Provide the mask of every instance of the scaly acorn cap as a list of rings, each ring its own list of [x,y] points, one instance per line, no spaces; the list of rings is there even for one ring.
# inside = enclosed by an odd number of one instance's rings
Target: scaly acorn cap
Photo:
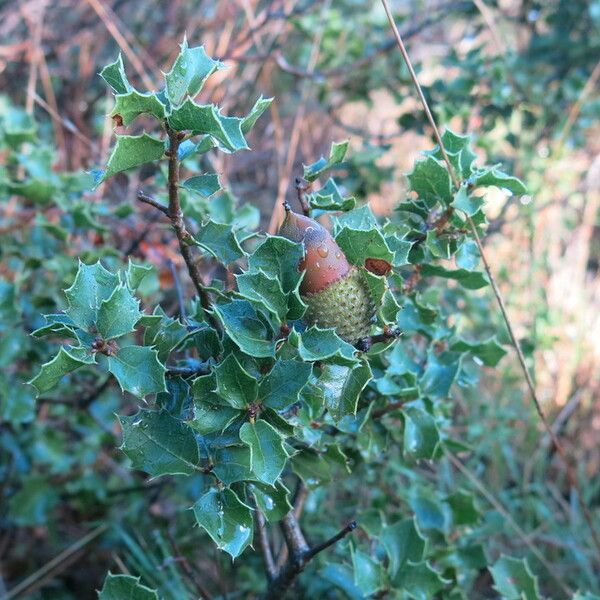
[[[322,328],[334,328],[340,337],[351,343],[355,343],[360,339],[369,335],[375,312],[375,308],[364,277],[360,270],[350,264],[344,254],[327,229],[311,218],[295,213],[286,204],[286,216],[279,230],[281,236],[304,245],[305,253],[298,266],[305,273],[300,289],[301,296],[308,306],[305,318],[309,323],[317,325]]]

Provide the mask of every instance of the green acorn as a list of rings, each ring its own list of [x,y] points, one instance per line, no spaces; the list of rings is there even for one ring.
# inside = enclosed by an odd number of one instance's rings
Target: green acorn
[[[286,216],[279,230],[281,236],[304,245],[305,253],[299,264],[299,269],[306,271],[300,288],[301,297],[308,306],[305,318],[309,323],[317,325],[322,328],[333,328],[340,337],[353,344],[370,334],[375,315],[375,307],[362,271],[349,263],[346,257],[327,229],[311,218],[295,213],[286,204]]]

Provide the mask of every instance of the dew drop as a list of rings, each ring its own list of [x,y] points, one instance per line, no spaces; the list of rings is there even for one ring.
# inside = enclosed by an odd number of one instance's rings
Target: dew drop
[[[320,265],[321,266],[319,262],[317,261],[315,264],[315,268],[318,269],[320,269]]]
[[[325,246],[319,246],[317,250],[318,254],[323,258],[325,258],[328,256],[329,252],[328,248]]]
[[[335,258],[339,260],[341,257],[341,253],[338,251],[337,253],[336,251]]]

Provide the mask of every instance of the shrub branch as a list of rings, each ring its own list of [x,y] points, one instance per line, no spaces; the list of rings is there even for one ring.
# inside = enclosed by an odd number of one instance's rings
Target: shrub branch
[[[520,344],[514,332],[513,326],[507,311],[504,299],[493,273],[475,224],[468,214],[466,218],[479,251],[480,255],[512,344],[515,349],[522,372],[537,412],[544,427],[550,437],[555,448],[565,465],[567,478],[571,487],[576,491],[578,501],[597,551],[600,557],[600,538],[595,529],[590,511],[584,499],[581,487],[573,467],[568,459],[567,452],[555,432],[550,425],[541,405]],[[450,161],[445,147],[435,121],[421,87],[411,61],[393,17],[388,0],[381,0],[398,46],[409,72],[419,98],[432,129],[442,155],[456,189],[460,189],[460,181]]]

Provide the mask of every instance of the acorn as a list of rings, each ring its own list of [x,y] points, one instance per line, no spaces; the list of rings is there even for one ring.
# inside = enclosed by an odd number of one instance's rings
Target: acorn
[[[301,297],[308,306],[304,320],[321,328],[333,328],[341,338],[353,344],[369,335],[375,316],[375,307],[364,276],[360,269],[350,264],[343,252],[327,229],[311,218],[295,213],[285,204],[286,215],[278,234],[294,242],[301,242],[304,246],[304,255],[298,266],[299,270],[305,272],[300,288]]]

